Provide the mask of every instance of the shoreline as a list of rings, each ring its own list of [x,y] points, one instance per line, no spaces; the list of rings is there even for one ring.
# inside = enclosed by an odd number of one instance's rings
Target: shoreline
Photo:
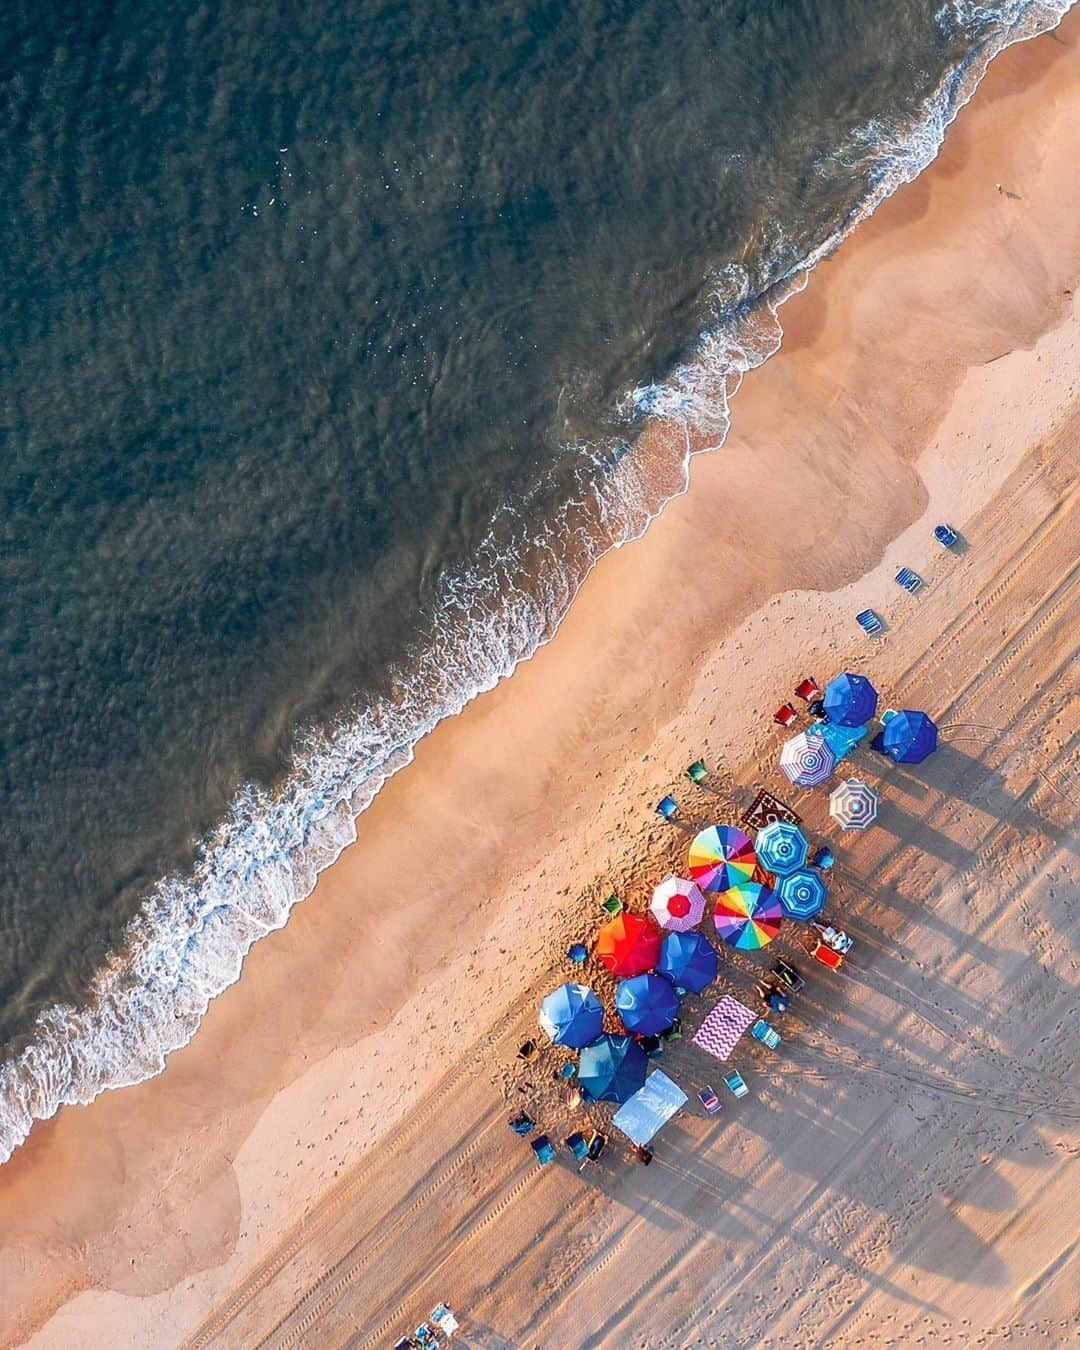
[[[309,897],[320,874],[356,841],[359,818],[392,777],[413,762],[418,745],[440,724],[507,679],[555,637],[588,576],[608,554],[640,539],[669,503],[688,491],[692,456],[724,447],[730,429],[730,401],[745,377],[777,354],[784,338],[778,312],[832,254],[900,188],[922,174],[939,154],[944,137],[997,55],[1060,21],[1062,0],[1022,0],[1011,29],[988,38],[951,71],[925,103],[921,120],[879,148],[889,167],[856,208],[806,259],[757,299],[746,317],[705,337],[701,350],[658,388],[632,391],[656,411],[660,424],[644,429],[627,463],[603,484],[605,525],[553,586],[558,598],[528,599],[532,629],[524,635],[500,598],[491,606],[486,582],[458,578],[447,585],[442,623],[457,634],[453,642],[443,631],[403,684],[406,704],[435,702],[407,735],[400,732],[401,710],[374,705],[326,736],[273,796],[256,794],[223,828],[192,875],[161,880],[129,926],[127,945],[99,973],[87,1008],[48,1008],[37,1032],[27,1032],[28,1048],[0,1067],[0,1158],[6,1161],[39,1119],[47,1119],[62,1105],[87,1105],[105,1091],[126,1088],[162,1072],[168,1057],[193,1039],[211,1002],[239,979],[253,944],[288,923],[293,908]],[[478,606],[483,614],[475,651],[455,663],[454,678],[445,677],[435,651],[470,647],[467,616]],[[683,418],[687,406],[700,416],[696,428]]]
[[[0,1174],[7,1232],[24,1235],[23,1269],[41,1282],[19,1310],[24,1331],[82,1281],[145,1297],[220,1263],[203,1283],[225,1287],[283,1221],[349,1165],[445,1062],[404,1067],[391,1110],[378,1120],[371,1103],[386,1088],[388,1059],[430,1044],[435,978],[452,1008],[456,974],[484,980],[493,1013],[513,986],[552,962],[561,918],[614,871],[633,872],[660,831],[640,824],[644,809],[678,777],[670,756],[650,765],[649,748],[677,722],[677,710],[726,699],[723,724],[759,727],[763,708],[753,686],[712,687],[715,637],[723,630],[735,650],[786,610],[795,623],[806,592],[849,577],[846,592],[828,592],[822,633],[839,634],[883,550],[898,536],[925,553],[910,516],[945,484],[987,494],[1028,448],[1040,411],[1025,406],[1014,441],[969,478],[971,427],[993,436],[992,419],[968,408],[947,448],[933,443],[973,372],[988,388],[1031,387],[1042,357],[1057,363],[1075,325],[1053,322],[1069,301],[1049,285],[1054,262],[1074,282],[1074,240],[1042,215],[1053,258],[1042,257],[1017,207],[998,196],[968,208],[1007,282],[1022,271],[1031,293],[992,295],[996,314],[980,314],[984,276],[958,288],[977,315],[943,302],[960,336],[934,317],[929,334],[949,338],[933,390],[882,388],[863,394],[867,344],[889,350],[895,371],[919,368],[907,321],[919,307],[897,301],[921,279],[903,277],[905,256],[933,257],[957,226],[934,200],[973,173],[966,159],[1012,156],[1010,181],[1025,181],[1035,109],[1024,102],[1025,129],[994,113],[995,100],[1052,80],[1060,46],[1075,60],[1076,24],[1067,18],[1069,45],[1045,37],[1011,50],[994,63],[967,116],[993,122],[999,145],[973,144],[966,119],[954,125],[937,162],[868,220],[786,308],[784,350],[744,385],[724,456],[694,460],[694,490],[671,504],[642,540],[604,559],[589,578],[557,638],[497,689],[421,742],[412,769],[392,780],[366,815],[374,834],[321,876],[315,901],[249,954],[246,977],[212,1005],[198,1038],[174,1055],[162,1076],[41,1125]],[[425,877],[401,880],[400,907],[360,934],[356,899],[375,896],[400,869],[402,844],[423,820],[443,843]],[[508,911],[529,915],[541,903],[552,920],[527,931],[510,973],[497,952]],[[805,519],[804,500],[832,501],[847,482],[859,487],[841,539],[834,536],[835,516]],[[747,556],[747,538],[766,540],[781,509],[794,520],[789,547]],[[733,478],[742,484],[738,537],[715,538]],[[477,911],[483,926],[450,955],[442,925],[466,924]],[[178,1291],[173,1310],[185,1324],[209,1290]],[[714,729],[706,734],[711,759],[723,765],[734,744]],[[439,1048],[477,1028],[448,1013]],[[171,1189],[138,1224],[139,1194],[158,1195],[162,1176]],[[102,1206],[94,1181],[125,1178],[117,1197]],[[698,575],[687,575],[687,543],[702,540]],[[180,1214],[183,1239],[150,1231]],[[745,488],[750,479],[775,485],[769,503]],[[801,445],[778,444],[777,427],[797,427]],[[594,811],[596,794],[620,788],[634,800],[615,798]],[[83,1295],[116,1314],[119,1295]],[[285,1142],[302,1157],[285,1180]],[[386,955],[374,970],[364,949],[373,941]],[[32,1195],[44,1213],[18,1224]],[[760,667],[780,657],[773,632]],[[1041,332],[1039,363],[1022,357]],[[134,1326],[147,1308],[127,1307]],[[1014,356],[992,349],[998,334]],[[687,763],[700,748],[684,740]],[[9,1272],[13,1245],[0,1258]]]

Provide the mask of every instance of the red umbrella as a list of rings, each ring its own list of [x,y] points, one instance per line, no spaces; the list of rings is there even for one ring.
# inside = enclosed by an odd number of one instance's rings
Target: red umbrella
[[[627,977],[642,974],[655,966],[660,954],[661,934],[652,917],[623,913],[602,926],[597,935],[595,950],[596,957],[614,976]]]

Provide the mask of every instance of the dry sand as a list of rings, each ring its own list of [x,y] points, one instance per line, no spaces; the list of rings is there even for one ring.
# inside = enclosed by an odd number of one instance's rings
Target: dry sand
[[[785,348],[738,393],[729,444],[695,462],[692,487],[638,542],[603,561],[553,642],[509,681],[432,735],[363,819],[360,837],[281,932],[255,947],[240,983],[215,1002],[200,1033],[159,1078],[39,1125],[0,1175],[0,1292],[6,1342],[63,1347],[196,1343],[385,1346],[444,1297],[464,1314],[463,1343],[478,1346],[993,1343],[1030,1336],[1062,1343],[1075,1335],[1078,1088],[1073,1065],[1076,958],[1069,927],[1076,872],[1076,484],[1078,324],[1070,296],[1080,270],[1075,168],[1080,161],[1080,15],[1054,33],[1005,53],[953,129],[936,165],[879,211],[782,311]],[[639,906],[697,825],[734,815],[758,783],[780,789],[771,712],[799,677],[854,666],[870,673],[893,706],[927,706],[946,730],[938,756],[914,770],[856,759],[884,788],[881,824],[865,836],[839,836],[827,821],[824,794],[784,794],[839,854],[831,909],[858,941],[842,974],[815,973],[784,1022],[782,1051],[739,1050],[752,1095],[711,1120],[689,1109],[664,1131],[648,1171],[612,1157],[584,1178],[562,1165],[540,1171],[506,1127],[507,1101],[538,1100],[554,1133],[572,1119],[552,1086],[556,1051],[520,1071],[512,1050],[532,1027],[537,994],[566,975],[560,953],[598,922],[597,900],[614,888]],[[718,1078],[717,1066],[682,1042],[662,1062],[689,1089]],[[889,634],[872,645],[853,627],[853,612],[871,603],[889,619]],[[759,962],[729,957],[718,986],[746,995]],[[967,551],[945,556],[928,535],[939,517],[963,529]],[[684,803],[682,828],[662,827],[650,808],[671,787]],[[928,576],[923,594],[907,598],[890,580],[900,562]],[[704,791],[679,774],[700,753],[716,771]]]

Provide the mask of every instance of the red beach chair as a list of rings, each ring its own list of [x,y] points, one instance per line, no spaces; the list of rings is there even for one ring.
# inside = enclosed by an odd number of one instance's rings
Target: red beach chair
[[[813,702],[823,697],[821,690],[812,678],[804,678],[795,689],[795,694],[806,702]]]
[[[786,703],[778,708],[774,715],[774,721],[784,727],[790,727],[797,719],[797,712],[790,704]]]

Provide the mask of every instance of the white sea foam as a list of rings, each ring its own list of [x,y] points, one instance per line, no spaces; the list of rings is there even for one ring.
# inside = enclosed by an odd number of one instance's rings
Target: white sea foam
[[[6,1160],[38,1119],[50,1118],[63,1103],[88,1103],[104,1090],[136,1083],[161,1071],[167,1055],[192,1038],[211,1000],[239,977],[245,954],[257,939],[284,925],[293,906],[310,894],[317,877],[356,836],[356,820],[388,778],[411,761],[415,744],[441,721],[493,686],[552,637],[587,573],[604,553],[640,535],[663,505],[688,487],[690,429],[711,446],[721,445],[728,431],[730,400],[746,372],[765,361],[781,344],[777,307],[804,283],[808,271],[897,187],[918,175],[936,156],[949,123],[970,96],[993,56],[1006,45],[1056,25],[1073,0],[1015,0],[998,7],[948,0],[937,19],[982,39],[967,61],[928,100],[916,125],[901,132],[874,122],[861,129],[836,157],[873,163],[871,190],[850,217],[760,297],[753,297],[746,272],[733,266],[718,273],[714,290],[721,319],[667,382],[629,391],[622,412],[636,428],[645,417],[666,421],[676,433],[646,453],[632,441],[580,447],[575,486],[554,518],[536,534],[523,507],[500,514],[470,569],[445,580],[429,645],[398,678],[393,697],[357,712],[304,746],[286,783],[274,797],[250,787],[237,796],[228,819],[204,847],[193,875],[162,881],[131,923],[122,949],[98,975],[87,1007],[54,1006],[38,1017],[31,1044],[0,1068],[0,1161]]]

